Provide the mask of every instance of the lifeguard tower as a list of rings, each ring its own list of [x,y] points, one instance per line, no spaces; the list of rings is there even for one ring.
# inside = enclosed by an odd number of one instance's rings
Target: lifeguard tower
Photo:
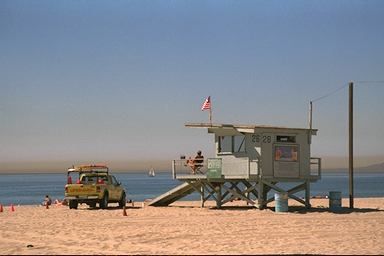
[[[216,151],[214,158],[205,159],[203,164],[192,173],[186,159],[172,160],[172,167],[173,178],[185,182],[179,186],[151,201],[149,205],[156,206],[165,206],[193,192],[198,192],[201,196],[201,206],[203,207],[205,201],[211,198],[215,200],[218,208],[227,203],[236,199],[240,199],[260,209],[264,208],[275,198],[270,192],[287,193],[288,197],[297,201],[310,208],[310,183],[315,182],[321,178],[321,159],[310,157],[311,136],[318,134],[316,129],[294,128],[279,127],[260,125],[242,125],[199,123],[188,123],[184,126],[191,128],[204,128],[214,135],[214,139]],[[304,190],[304,199],[295,194]]]

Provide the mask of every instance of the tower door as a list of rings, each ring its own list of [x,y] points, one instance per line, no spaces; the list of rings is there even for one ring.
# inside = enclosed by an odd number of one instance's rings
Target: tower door
[[[279,178],[299,178],[300,173],[299,156],[299,144],[286,144],[280,143],[273,145],[273,161],[274,177]]]

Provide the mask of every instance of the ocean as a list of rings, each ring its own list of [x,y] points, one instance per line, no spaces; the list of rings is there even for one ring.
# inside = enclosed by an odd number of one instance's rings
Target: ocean
[[[0,174],[0,204],[5,205],[31,205],[40,204],[43,200],[46,194],[50,195],[52,199],[62,199],[64,196],[64,188],[66,181],[66,173],[32,174]],[[170,172],[165,172],[157,173],[155,177],[148,177],[147,172],[129,172],[125,173],[113,173],[126,189],[127,198],[136,201],[142,201],[146,199],[154,198],[182,183],[177,180],[173,180]],[[326,172],[322,172],[322,179],[315,183],[311,183],[311,196],[327,196],[329,191],[341,191],[343,197],[349,198],[349,191],[348,170],[338,170],[340,171]],[[384,172],[354,172],[354,195],[356,198],[363,197],[384,197]],[[193,193],[183,200],[199,200],[199,194]],[[303,197],[303,193],[297,195]]]

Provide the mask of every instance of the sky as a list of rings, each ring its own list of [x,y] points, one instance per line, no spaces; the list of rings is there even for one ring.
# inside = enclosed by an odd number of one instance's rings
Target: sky
[[[1,0],[0,5],[0,171],[15,170],[64,169],[71,163],[105,163],[124,169],[146,168],[164,161],[170,167],[170,161],[182,155],[194,155],[199,148],[207,158],[214,155],[213,137],[206,130],[185,128],[186,122],[208,122],[208,113],[199,110],[207,95],[212,97],[213,123],[260,124],[307,128],[309,102],[341,88],[329,97],[314,101],[313,124],[319,131],[312,144],[312,155],[328,158],[340,159],[348,155],[348,81],[354,81],[354,152],[358,158],[376,161],[383,160],[382,143],[384,136],[384,83],[365,83],[361,81],[384,81],[384,1],[293,1],[97,1],[40,1]]]

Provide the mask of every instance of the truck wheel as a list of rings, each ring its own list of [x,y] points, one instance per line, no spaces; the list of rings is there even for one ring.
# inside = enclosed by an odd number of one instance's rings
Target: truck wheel
[[[88,203],[89,207],[91,208],[95,208],[96,206],[96,202],[90,202],[92,203]]]
[[[126,195],[124,191],[122,193],[121,199],[119,201],[119,207],[124,207],[126,204]]]
[[[70,200],[69,203],[69,209],[77,209],[78,208],[78,204],[77,200]]]
[[[106,209],[108,205],[108,194],[109,193],[105,192],[103,197],[100,203],[99,204],[101,209]]]

